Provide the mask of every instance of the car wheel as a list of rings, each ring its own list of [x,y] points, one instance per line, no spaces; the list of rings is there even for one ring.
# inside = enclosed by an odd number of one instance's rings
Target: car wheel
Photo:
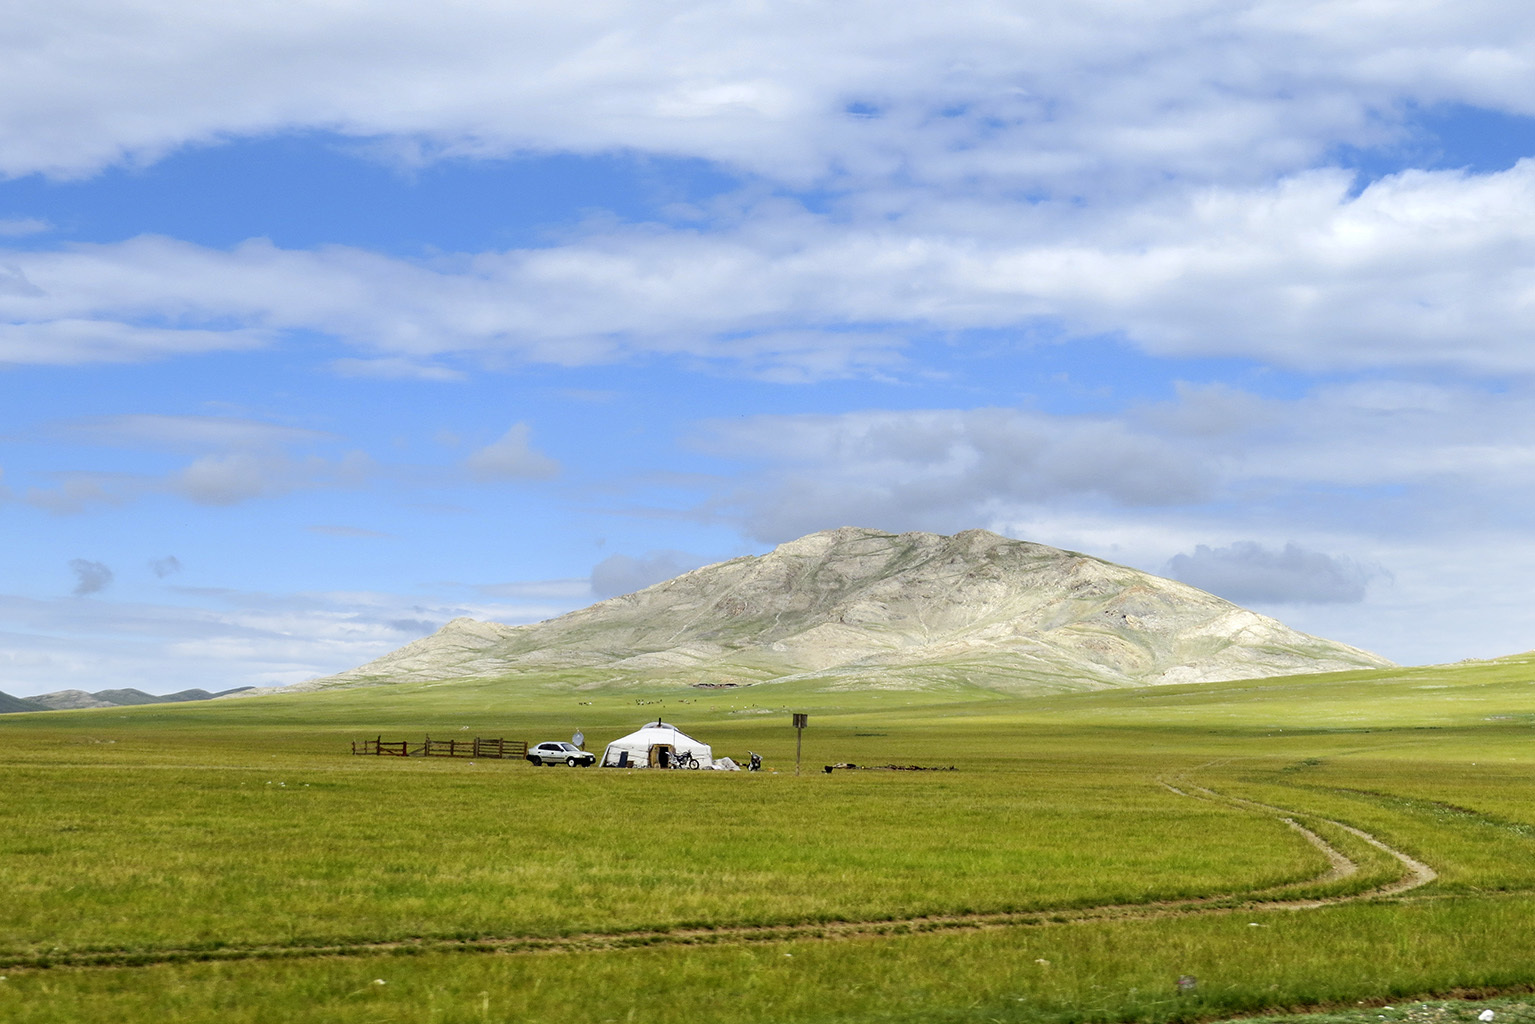
[[[575,767],[579,764],[579,759],[573,756],[567,758],[566,762],[569,767]]]
[[[536,766],[542,766],[543,763],[541,759],[535,756],[528,759]]]

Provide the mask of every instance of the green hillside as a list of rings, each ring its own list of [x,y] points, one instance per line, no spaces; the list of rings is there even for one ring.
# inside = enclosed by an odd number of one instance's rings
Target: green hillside
[[[39,706],[25,699],[16,697],[0,692],[0,714],[40,710]]]
[[[514,687],[501,680],[425,683],[213,702],[12,716],[0,721],[0,765],[9,786],[0,813],[0,1020],[517,1021],[574,1017],[596,1021],[1181,1021],[1456,994],[1521,993],[1535,984],[1535,656],[1486,663],[1013,698],[983,690],[834,692],[809,683],[734,690],[576,690],[567,676]],[[495,737],[561,740],[580,727],[592,749],[658,715],[734,757],[763,753],[763,774],[547,768],[511,761],[351,756],[352,740]],[[808,712],[804,773],[796,778],[790,711]],[[918,765],[954,771],[821,770],[848,761],[861,766]]]

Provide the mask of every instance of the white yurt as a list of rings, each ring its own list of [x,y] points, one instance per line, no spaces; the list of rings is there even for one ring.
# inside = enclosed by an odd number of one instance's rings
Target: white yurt
[[[699,768],[707,769],[713,766],[712,747],[686,735],[672,725],[659,720],[608,744],[600,762],[601,766],[638,768],[653,767],[672,768],[679,756],[686,762],[691,758]]]

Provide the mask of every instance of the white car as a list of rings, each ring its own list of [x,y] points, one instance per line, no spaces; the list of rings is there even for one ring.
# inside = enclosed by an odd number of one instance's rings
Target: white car
[[[525,758],[535,765],[548,765],[564,763],[572,767],[594,765],[597,755],[583,750],[569,742],[543,742],[535,745],[528,750]]]

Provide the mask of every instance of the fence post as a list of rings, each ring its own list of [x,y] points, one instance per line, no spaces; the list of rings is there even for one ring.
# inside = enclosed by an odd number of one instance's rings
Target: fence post
[[[796,776],[800,775],[801,750],[803,731],[807,724],[808,717],[807,713],[793,713],[793,725],[796,730]]]

